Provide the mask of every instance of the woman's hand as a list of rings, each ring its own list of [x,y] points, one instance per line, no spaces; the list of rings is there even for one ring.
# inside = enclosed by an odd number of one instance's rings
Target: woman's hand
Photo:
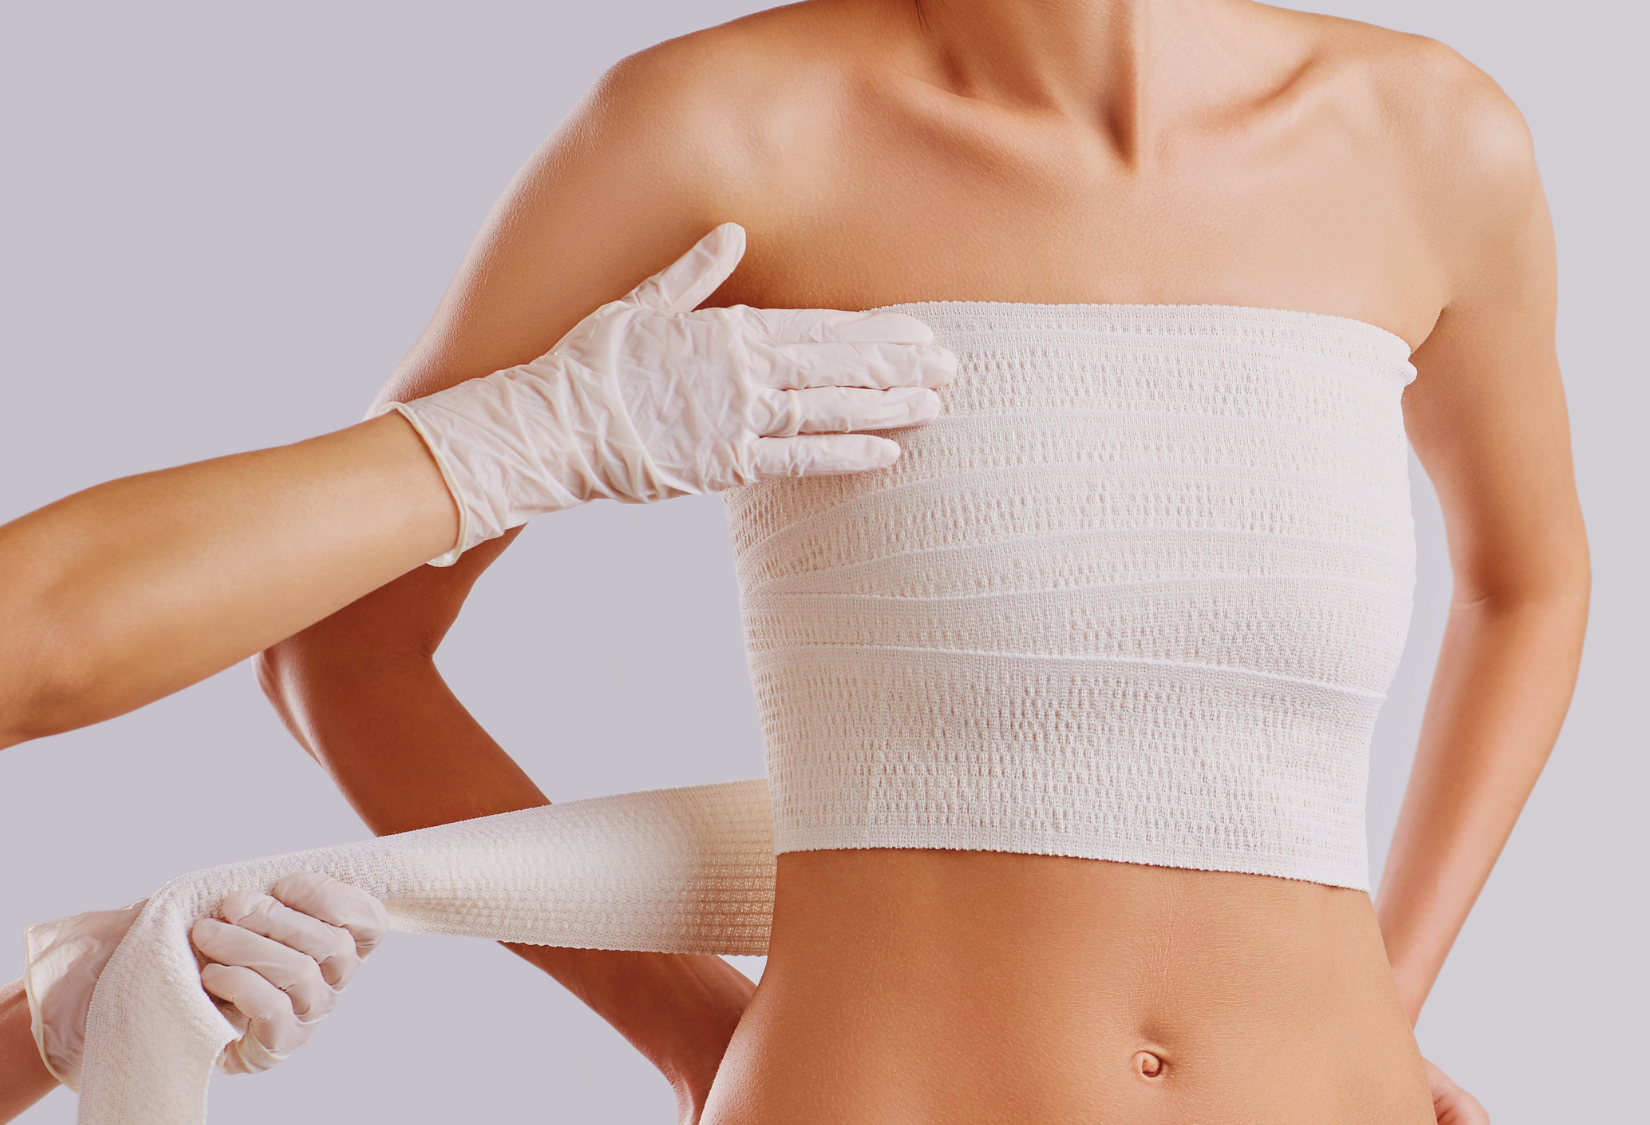
[[[1489,1125],[1490,1117],[1476,1099],[1456,1084],[1440,1069],[1428,1060],[1423,1059],[1427,1074],[1436,1118],[1438,1125]]]
[[[705,1034],[696,1041],[685,1041],[672,1066],[664,1069],[676,1095],[680,1125],[698,1125],[720,1065],[737,1024],[754,995],[756,985],[742,973],[720,957],[697,956],[684,959],[690,972],[701,984],[718,1017],[707,1022]]]
[[[316,1024],[333,1010],[341,991],[388,931],[388,918],[381,901],[363,891],[323,875],[306,871],[283,877],[268,894],[235,891],[226,896],[219,910],[222,919],[201,919],[191,931],[195,946],[214,962],[202,968],[201,981],[208,992],[235,1007],[249,1022],[244,1036],[224,1048],[217,1065],[227,1073],[254,1073],[270,1069],[306,1041]]]
[[[606,951],[510,944],[506,947],[554,977],[605,1020],[662,1073],[676,1096],[680,1125],[697,1125],[725,1052],[757,986],[732,965],[718,956]]]

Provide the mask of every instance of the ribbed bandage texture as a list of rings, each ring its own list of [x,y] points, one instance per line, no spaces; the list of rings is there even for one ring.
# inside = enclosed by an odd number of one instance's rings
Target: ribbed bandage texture
[[[892,469],[854,476],[766,482],[727,493],[739,569],[750,663],[765,727],[778,851],[873,847],[993,850],[1264,874],[1367,889],[1364,797],[1371,731],[1405,641],[1413,583],[1413,540],[1400,395],[1414,375],[1403,340],[1365,323],[1322,315],[1222,307],[928,303],[896,307],[927,322],[961,362],[939,420],[899,436],[904,454]]]
[[[154,894],[105,968],[94,993],[88,1020],[79,1120],[94,1125],[194,1125],[205,1120],[208,1075],[222,1047],[241,1034],[203,990],[189,932],[196,919],[211,916],[228,890],[268,890],[280,877],[298,870],[318,870],[382,897],[396,931],[463,935],[566,947],[688,953],[766,953],[772,911],[774,866],[769,799],[765,782],[756,781],[608,797],[485,818],[348,845],[222,866],[176,879]]]

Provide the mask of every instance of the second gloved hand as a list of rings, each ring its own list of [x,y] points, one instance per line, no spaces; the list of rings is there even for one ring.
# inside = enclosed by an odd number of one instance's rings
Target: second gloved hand
[[[277,882],[269,895],[238,891],[226,895],[219,912],[223,920],[203,918],[190,931],[196,947],[214,962],[203,967],[200,980],[208,992],[238,1009],[248,1022],[245,1036],[225,1047],[217,1062],[226,1073],[252,1073],[269,1069],[307,1040],[315,1025],[331,1011],[340,992],[388,930],[387,914],[378,899],[340,881],[312,872],[298,872]]]
[[[731,222],[715,229],[673,265],[584,319],[540,359],[407,403],[384,404],[401,412],[423,436],[460,510],[459,543],[435,564],[450,564],[465,550],[541,514],[602,497],[637,503],[718,490],[769,478],[886,468],[900,455],[896,442],[860,432],[921,424],[936,416],[941,405],[934,391],[955,376],[955,359],[920,321],[900,313],[734,308],[694,309],[730,275],[745,251],[744,230]]]

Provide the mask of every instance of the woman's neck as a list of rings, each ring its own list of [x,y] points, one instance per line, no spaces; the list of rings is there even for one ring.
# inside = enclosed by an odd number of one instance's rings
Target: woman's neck
[[[1244,38],[1226,0],[909,0],[940,80],[960,94],[1020,109],[1049,110],[1091,123],[1106,134],[1124,160],[1132,160],[1156,126],[1220,99],[1246,70],[1238,64]]]

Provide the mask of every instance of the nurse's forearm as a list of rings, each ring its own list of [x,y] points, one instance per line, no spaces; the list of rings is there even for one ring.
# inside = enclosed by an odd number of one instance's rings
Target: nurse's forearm
[[[1586,617],[1587,589],[1584,568],[1573,581],[1528,598],[1480,600],[1452,608],[1412,774],[1377,898],[1378,916],[1401,999],[1414,1022],[1456,937],[1500,853],[1558,735],[1574,686]]]
[[[390,415],[308,441],[125,478],[90,488],[0,527],[0,747],[94,723],[142,706],[240,661],[452,547],[457,535],[457,511],[433,459],[416,433],[400,416]]]
[[[10,1121],[57,1087],[58,1083],[42,1062],[32,1034],[29,1008],[21,979],[0,986],[0,1123]]]

